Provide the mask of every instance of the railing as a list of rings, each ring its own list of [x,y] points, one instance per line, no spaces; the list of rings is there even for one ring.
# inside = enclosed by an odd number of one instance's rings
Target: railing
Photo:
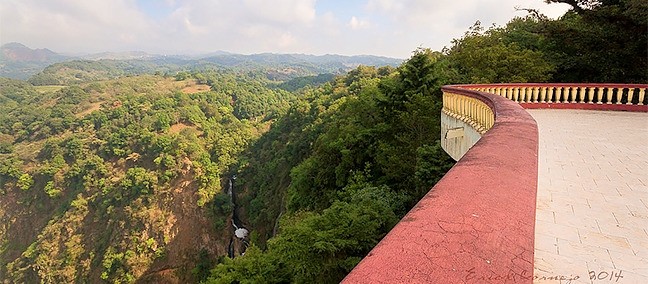
[[[553,84],[496,84],[464,85],[458,86],[467,89],[490,93],[505,97],[519,103],[526,108],[556,108],[579,109],[617,110],[634,111],[648,111],[648,85],[644,84],[575,84],[555,83]]]
[[[476,98],[468,96],[456,94],[450,91],[446,91],[443,95],[443,107],[442,112],[449,116],[460,120],[471,126],[474,129],[481,134],[483,134],[494,125],[494,114],[490,107],[484,102]]]
[[[350,283],[531,283],[534,279],[533,272],[534,232],[538,167],[538,135],[536,122],[523,108],[552,108],[614,110],[648,112],[647,84],[486,84],[480,85],[460,85],[443,87],[444,103],[442,114],[442,144],[446,150],[461,144],[447,141],[466,136],[469,146],[461,150],[455,165],[356,267],[342,282]]]

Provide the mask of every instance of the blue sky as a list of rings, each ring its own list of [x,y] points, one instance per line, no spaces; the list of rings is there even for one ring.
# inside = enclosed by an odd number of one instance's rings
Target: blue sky
[[[143,51],[160,54],[201,54],[220,50],[245,54],[269,52],[279,53],[334,54],[352,55],[367,54],[406,58],[419,46],[439,50],[449,45],[452,39],[461,37],[468,28],[478,20],[487,27],[493,24],[503,25],[515,16],[525,16],[524,12],[516,12],[514,7],[535,8],[551,17],[558,17],[568,9],[564,4],[546,4],[542,0],[341,0],[86,0],[0,0],[0,43],[19,42],[33,48],[48,48],[61,53],[90,53],[108,51]]]

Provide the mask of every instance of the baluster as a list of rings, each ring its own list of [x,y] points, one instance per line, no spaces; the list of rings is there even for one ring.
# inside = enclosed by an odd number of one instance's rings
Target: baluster
[[[450,100],[451,112],[452,114],[456,114],[457,112],[457,104],[456,99],[454,95],[454,94],[449,98]]]
[[[513,101],[518,102],[519,102],[518,97],[519,99],[519,88],[515,87],[514,89],[513,87]]]
[[[576,103],[576,98],[578,90],[577,87],[568,87],[569,91],[569,94],[567,98],[566,103]],[[571,98],[571,102],[570,100]]]
[[[494,124],[495,119],[495,115],[492,109],[489,108],[488,113],[489,111],[489,128],[493,128],[492,127]]]
[[[608,98],[607,104],[612,104],[614,99],[617,88],[611,87],[613,88],[608,88],[608,94],[607,98]]]
[[[639,95],[639,100],[638,105],[644,105],[643,100],[644,102],[645,92],[645,88],[640,88]]]
[[[477,128],[479,125],[478,116],[478,112],[477,110],[478,106],[476,101],[474,98],[471,103],[472,103],[472,110],[473,120]]]
[[[466,112],[466,100],[462,97],[464,96],[460,96],[459,98],[460,102],[460,110],[459,114],[462,120]]]
[[[585,102],[585,98],[584,98],[586,91],[586,87],[580,87],[579,90],[578,94],[579,98],[579,103],[583,103]]]
[[[572,97],[572,87],[565,87],[565,91],[563,104],[564,103],[569,103],[569,99],[571,95]]]
[[[588,103],[592,104],[593,103],[594,95],[594,91],[595,87],[591,87],[588,89],[588,93],[587,98],[588,98],[587,103]]]
[[[484,105],[484,123],[487,129],[490,129],[489,120],[490,119],[489,112],[488,113],[489,107],[486,105]]]
[[[597,91],[596,96],[597,104],[601,104],[603,103],[603,99],[604,87],[599,87]]]
[[[468,113],[468,117],[470,118],[471,122],[471,126],[475,127],[474,126],[475,117],[474,110],[474,102],[471,98],[468,102],[468,108],[469,106]]]
[[[489,111],[489,128],[493,128],[492,127],[494,124],[495,119],[495,115],[492,109],[489,108],[488,113]]]
[[[474,121],[473,106],[473,101],[470,99],[468,99],[467,104],[467,116],[469,120]]]
[[[522,103],[526,102],[526,89],[525,87],[521,87],[519,90],[519,102]]]
[[[556,87],[556,101],[554,102],[558,103],[561,103],[562,95],[562,93],[563,87]]]
[[[541,103],[545,103],[546,102],[547,88],[548,87],[541,87],[540,90],[540,101]]]
[[[555,94],[556,90],[556,88],[552,87],[548,87],[547,90],[548,91],[547,98],[547,102],[549,103],[553,103],[554,101]]]
[[[631,106],[632,102],[636,88],[628,88],[628,100],[626,104]]]
[[[534,87],[533,90],[533,103],[538,103],[539,88],[538,87]]]
[[[475,104],[476,120],[479,125],[483,124],[481,122],[482,115],[481,117],[481,115],[480,104],[478,99],[476,102],[475,100]]]
[[[459,95],[457,95],[457,102],[458,106],[457,113],[459,116],[463,117],[464,111],[464,104],[465,100],[463,96]]]

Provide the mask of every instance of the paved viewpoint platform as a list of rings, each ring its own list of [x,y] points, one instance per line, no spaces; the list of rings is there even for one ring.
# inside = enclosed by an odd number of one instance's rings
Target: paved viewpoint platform
[[[535,283],[648,283],[648,113],[607,111],[565,110],[528,110],[538,124],[539,135],[537,208],[535,230]]]

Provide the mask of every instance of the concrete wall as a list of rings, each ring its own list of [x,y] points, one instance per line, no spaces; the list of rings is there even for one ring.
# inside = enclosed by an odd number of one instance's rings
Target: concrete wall
[[[442,112],[441,115],[441,144],[443,149],[457,162],[471,147],[477,143],[482,136],[468,124],[456,118],[450,116]],[[459,130],[454,130],[452,129],[463,128],[463,136],[449,138]],[[447,133],[449,129],[452,133]]]

